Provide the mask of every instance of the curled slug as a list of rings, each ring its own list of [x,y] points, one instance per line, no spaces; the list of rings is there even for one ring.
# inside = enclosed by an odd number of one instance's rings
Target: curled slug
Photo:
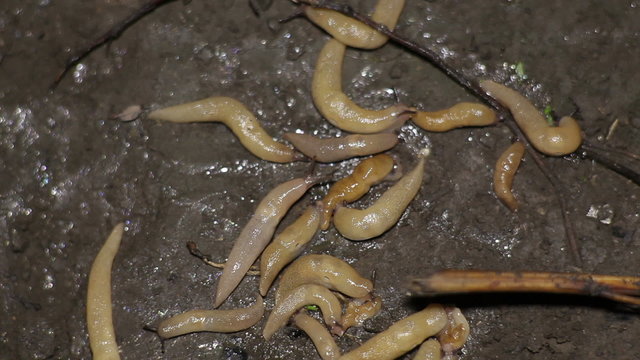
[[[346,331],[349,328],[355,326],[360,326],[367,320],[377,315],[380,311],[382,307],[382,299],[378,296],[373,297],[369,296],[363,298],[351,299],[347,304],[341,323],[342,329]]]
[[[163,339],[170,338],[194,332],[221,332],[225,333],[241,331],[249,328],[261,320],[264,314],[264,307],[262,297],[258,296],[255,303],[251,307],[237,309],[225,310],[191,310],[164,320],[158,326],[158,335]]]
[[[276,141],[266,133],[256,118],[241,102],[229,97],[212,97],[204,99],[153,111],[147,116],[151,119],[180,123],[191,122],[222,122],[231,129],[246,149],[256,156],[264,160],[281,163],[302,160],[302,155],[287,145]]]
[[[391,133],[371,134],[356,134],[343,137],[328,139],[320,139],[313,136],[304,134],[286,133],[283,137],[293,144],[295,148],[311,159],[320,162],[333,162],[360,156],[364,156],[379,153],[392,148],[397,144],[398,140],[397,135]]]
[[[263,337],[268,340],[277,330],[284,326],[292,315],[301,308],[306,305],[318,305],[322,312],[325,323],[331,328],[341,321],[342,310],[340,301],[330,290],[323,286],[312,284],[304,284],[288,292],[277,302],[267,320],[263,330]]]
[[[412,121],[418,126],[425,130],[433,132],[445,132],[456,128],[472,126],[486,126],[495,123],[497,119],[495,112],[491,109],[483,104],[475,103],[461,102],[450,108],[433,112],[419,111],[412,115]]]
[[[124,223],[119,223],[113,229],[95,258],[90,271],[88,280],[87,301],[86,309],[87,323],[90,346],[94,359],[101,360],[113,360],[120,359],[118,347],[115,336],[112,315],[111,282],[111,275],[113,260],[119,248],[124,229]]]
[[[308,19],[327,32],[340,42],[348,46],[363,49],[374,49],[382,46],[387,42],[388,37],[367,25],[352,18],[331,10],[321,9],[305,6],[303,11]],[[384,25],[391,30],[393,30],[403,9],[405,0],[379,0],[373,13],[370,18],[376,22]]]
[[[334,39],[330,39],[322,49],[318,59],[312,82],[312,95],[315,106],[326,119],[335,126],[343,130],[355,133],[377,133],[401,125],[409,118],[411,109],[403,105],[397,104],[381,110],[369,110],[361,108],[350,99],[342,90],[342,67],[345,51],[345,45]]]
[[[436,338],[431,338],[422,343],[415,355],[414,354],[413,360],[441,360],[442,351],[440,343]]]
[[[437,336],[438,340],[439,340],[443,350],[446,354],[450,354],[463,347],[468,338],[470,330],[469,323],[458,307],[447,307],[445,311],[447,315],[447,324],[441,332]]]
[[[333,221],[335,227],[341,235],[351,240],[366,240],[381,235],[389,229],[395,224],[419,190],[421,185],[424,171],[424,157],[422,156],[415,168],[405,175],[395,184],[391,187],[370,207],[362,210],[349,208],[338,206],[334,214]]]
[[[373,283],[369,280],[364,278],[352,267],[344,261],[333,256],[321,254],[312,254],[301,257],[292,263],[282,274],[276,294],[276,304],[293,289],[304,284],[316,284],[342,293],[348,296],[357,298],[367,296],[373,289]]]
[[[340,350],[336,344],[331,334],[327,330],[319,321],[303,312],[294,316],[293,323],[310,337],[316,348],[320,356],[324,360],[335,360],[339,358],[340,354]]]
[[[318,231],[321,217],[321,210],[318,205],[308,206],[301,216],[284,230],[269,244],[261,255],[260,266],[260,293],[264,296],[268,291],[272,283],[283,268],[300,254],[304,248],[304,245],[308,243]]]
[[[524,145],[520,142],[515,142],[504,151],[496,162],[493,180],[493,187],[497,197],[513,212],[517,211],[518,204],[512,192],[512,187],[513,179],[523,157],[525,149]]]
[[[259,204],[254,214],[235,241],[218,283],[213,307],[218,307],[231,293],[235,289],[251,266],[270,241],[278,224],[292,205],[316,182],[315,178],[308,177],[294,179],[279,185],[269,192]]]
[[[487,94],[495,99],[510,110],[515,120],[535,148],[542,153],[553,156],[561,156],[574,152],[582,144],[581,130],[576,120],[570,117],[564,117],[559,121],[558,126],[549,126],[544,117],[527,98],[518,92],[505,86],[489,80],[480,81],[480,86]]]
[[[357,165],[352,174],[336,182],[330,189],[328,193],[323,200],[323,216],[321,226],[322,231],[328,229],[334,209],[338,206],[346,202],[352,202],[357,200],[366,194],[372,186],[383,180],[391,171],[394,165],[394,160],[389,156],[384,154],[380,154],[373,157],[365,159]]]
[[[427,338],[436,334],[447,324],[447,316],[442,306],[438,304],[432,304],[423,310],[407,317],[393,324],[386,330],[373,337],[357,348],[345,354],[340,358],[341,360],[364,359],[389,360],[397,358],[404,354],[423,342]]]

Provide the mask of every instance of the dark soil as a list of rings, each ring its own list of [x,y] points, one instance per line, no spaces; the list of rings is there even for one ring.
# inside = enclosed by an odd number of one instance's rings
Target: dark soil
[[[265,10],[257,17],[245,1],[220,0],[171,3],[141,20],[110,46],[101,48],[79,64],[52,94],[47,89],[69,55],[131,12],[141,1],[2,0],[0,12],[0,359],[90,359],[85,320],[85,295],[90,264],[114,224],[125,220],[127,229],[112,272],[115,328],[124,359],[316,359],[310,339],[289,327],[266,343],[261,337],[261,325],[236,334],[197,334],[166,341],[164,354],[157,337],[142,327],[188,309],[210,307],[218,273],[187,253],[185,241],[196,241],[204,252],[224,261],[234,240],[260,200],[275,185],[308,172],[310,163],[276,164],[263,161],[248,153],[222,124],[167,124],[142,118],[126,123],[111,117],[134,103],[153,109],[216,95],[232,96],[249,106],[274,138],[298,129],[324,136],[340,133],[320,117],[310,99],[310,81],[315,59],[327,36],[304,19],[278,24],[296,8],[289,1],[254,1]],[[345,350],[423,306],[429,300],[413,300],[404,295],[403,279],[443,268],[558,271],[574,271],[556,199],[549,184],[529,158],[524,162],[513,185],[522,208],[514,215],[498,202],[491,190],[492,166],[513,137],[504,126],[431,134],[408,124],[401,131],[402,143],[391,151],[406,169],[413,166],[419,148],[432,146],[423,188],[395,228],[375,240],[355,243],[342,239],[334,229],[319,235],[307,252],[331,254],[349,261],[364,275],[376,271],[376,292],[384,298],[384,311],[363,329],[351,330],[337,342]],[[518,88],[539,105],[551,104],[560,115],[576,112],[586,136],[593,141],[640,154],[640,1],[441,1],[409,0],[398,26],[398,32],[438,52],[472,78],[491,78]],[[610,302],[573,297],[494,295],[434,299],[460,305],[472,326],[471,338],[463,350],[462,359],[640,359],[640,316]],[[637,276],[640,262],[640,188],[622,177],[588,161],[569,156],[545,161],[561,177],[580,239],[585,272]],[[381,107],[394,103],[394,90],[401,101],[425,109],[439,109],[473,97],[422,60],[391,44],[373,52],[349,50],[344,73],[345,91],[364,107]],[[223,307],[247,306],[255,300],[256,279],[248,277]],[[292,221],[308,202],[323,195],[328,186],[316,187],[286,216],[283,225]],[[320,170],[346,174],[356,162],[320,166]],[[512,65],[522,61],[528,80],[518,80]],[[359,204],[371,203],[388,185],[381,185]],[[353,1],[355,7],[368,11],[373,1]]]

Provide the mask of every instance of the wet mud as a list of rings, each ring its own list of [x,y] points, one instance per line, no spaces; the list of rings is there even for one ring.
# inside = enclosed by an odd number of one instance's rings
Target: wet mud
[[[113,310],[116,332],[124,359],[313,359],[318,357],[309,338],[290,327],[278,332],[268,343],[261,338],[261,324],[239,334],[194,334],[167,341],[163,349],[156,335],[142,328],[189,309],[210,307],[219,272],[189,255],[184,243],[195,240],[202,251],[223,262],[239,232],[263,196],[279,183],[309,173],[310,163],[273,164],[250,155],[223,124],[172,124],[150,121],[144,116],[127,123],[112,117],[134,103],[150,110],[216,95],[235,97],[254,111],[269,133],[276,138],[295,130],[327,137],[341,133],[322,119],[311,102],[310,87],[315,58],[328,36],[304,19],[278,23],[296,10],[288,1],[255,1],[258,17],[245,0],[174,2],[147,16],[107,47],[102,47],[75,67],[53,93],[47,89],[72,51],[83,46],[132,11],[142,1],[3,0],[0,10],[0,353],[2,359],[90,359],[84,312],[88,273],[92,260],[114,224],[124,220],[127,229],[113,269]],[[441,134],[427,133],[408,123],[400,131],[401,143],[390,151],[406,169],[413,168],[419,149],[432,147],[422,188],[397,225],[377,239],[364,242],[347,242],[333,228],[318,235],[305,252],[331,254],[346,260],[363,274],[376,273],[376,292],[384,301],[382,314],[337,341],[345,351],[433,300],[460,305],[471,325],[471,336],[461,359],[640,359],[640,315],[609,302],[575,297],[501,295],[414,299],[405,296],[404,279],[444,268],[555,271],[575,271],[565,240],[560,211],[550,185],[530,159],[526,158],[513,184],[521,209],[512,215],[491,191],[492,165],[513,138],[505,126],[456,130]],[[517,87],[542,108],[549,104],[560,114],[576,113],[586,136],[594,142],[640,154],[640,30],[638,1],[409,1],[396,28],[403,35],[438,52],[471,78],[488,78]],[[581,246],[585,272],[637,276],[640,259],[640,187],[594,163],[572,156],[545,160],[562,180]],[[362,106],[380,108],[400,101],[430,111],[474,98],[427,63],[390,43],[376,51],[347,50],[343,82],[345,91]],[[250,306],[257,294],[257,279],[248,276],[223,308]],[[329,186],[314,187],[291,211],[279,228],[291,222],[311,200],[321,198]],[[356,161],[317,166],[322,171],[347,174]],[[357,206],[372,203],[390,184],[377,185]],[[373,1],[353,1],[354,8],[369,11]],[[525,80],[515,70],[517,63],[524,64]],[[274,304],[272,292],[266,300],[268,310]]]

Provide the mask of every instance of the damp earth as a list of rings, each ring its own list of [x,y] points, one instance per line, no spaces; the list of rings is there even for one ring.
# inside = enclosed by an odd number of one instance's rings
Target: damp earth
[[[189,309],[211,307],[213,289],[220,274],[189,254],[184,243],[194,240],[204,252],[223,262],[235,238],[263,196],[277,184],[309,173],[310,163],[276,164],[260,160],[245,150],[227,128],[220,124],[169,124],[147,120],[144,113],[137,120],[125,121],[113,117],[134,104],[148,110],[217,95],[235,97],[254,111],[268,132],[278,139],[287,131],[333,136],[341,133],[321,118],[311,102],[310,83],[316,56],[328,36],[301,17],[279,24],[296,9],[289,1],[249,1],[205,1],[175,2],[156,10],[74,67],[53,93],[47,90],[68,57],[128,14],[142,1],[3,0],[0,15],[0,359],[89,359],[90,355],[84,315],[87,275],[92,260],[114,224],[124,220],[127,229],[113,269],[113,311],[117,336],[124,359],[317,359],[311,340],[290,326],[280,331],[267,343],[261,337],[261,325],[235,334],[200,333],[166,341],[164,352],[156,335],[142,328]],[[430,301],[458,304],[471,324],[471,338],[462,351],[462,359],[640,359],[640,315],[609,302],[575,297],[501,295],[414,299],[405,296],[404,279],[444,268],[508,270],[575,271],[565,240],[560,211],[549,184],[530,159],[525,160],[513,184],[521,211],[512,215],[491,192],[492,166],[513,138],[505,126],[456,130],[443,134],[426,133],[407,123],[400,131],[401,143],[391,151],[406,170],[414,166],[419,149],[431,146],[423,187],[397,225],[378,239],[355,243],[341,238],[334,229],[319,234],[305,252],[331,254],[346,260],[364,275],[375,273],[376,292],[384,301],[382,314],[337,340],[341,349],[349,349]],[[594,142],[640,154],[640,1],[476,1],[408,0],[397,29],[406,37],[433,49],[471,78],[489,78],[517,86],[541,108],[549,104],[560,114],[576,113],[586,136]],[[563,181],[587,272],[637,276],[640,259],[640,187],[591,162],[572,156],[545,161]],[[348,50],[343,83],[346,92],[363,107],[380,108],[399,100],[428,111],[475,99],[427,63],[390,43],[376,51]],[[223,307],[250,306],[257,292],[256,278],[247,277]],[[281,226],[290,223],[309,202],[327,192],[327,185],[315,187],[292,210]],[[356,162],[317,166],[321,170],[346,175]],[[358,206],[372,203],[389,184],[378,185]],[[368,12],[374,1],[352,1],[352,6]],[[267,309],[274,303],[270,293]]]

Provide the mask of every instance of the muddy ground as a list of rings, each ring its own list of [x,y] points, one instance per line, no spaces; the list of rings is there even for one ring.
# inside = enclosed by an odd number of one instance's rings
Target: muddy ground
[[[196,1],[171,3],[143,19],[107,48],[101,48],[77,66],[53,93],[46,90],[73,49],[80,48],[133,10],[141,1],[2,0],[0,12],[0,359],[90,359],[84,313],[88,269],[102,243],[116,222],[126,221],[126,233],[113,268],[114,323],[124,359],[312,359],[318,356],[307,337],[289,328],[265,343],[260,336],[261,325],[236,334],[195,334],[166,342],[164,354],[156,336],[141,327],[189,309],[210,307],[213,288],[220,274],[189,255],[184,242],[195,240],[203,251],[222,261],[259,200],[275,185],[308,172],[309,163],[275,164],[256,159],[222,124],[166,124],[142,118],[126,123],[111,117],[133,103],[153,109],[216,95],[233,96],[253,110],[273,137],[300,130],[326,137],[341,133],[321,118],[310,101],[310,81],[315,59],[327,36],[303,18],[280,25],[277,20],[291,14],[296,7],[287,1],[255,1],[264,10],[256,17],[246,1]],[[514,215],[497,201],[491,190],[492,165],[513,137],[504,126],[457,130],[441,134],[425,133],[409,123],[400,130],[401,144],[391,151],[406,169],[413,166],[419,148],[432,146],[423,187],[396,227],[375,240],[355,243],[342,239],[334,229],[318,235],[306,252],[332,254],[346,260],[364,274],[376,271],[376,291],[384,300],[384,311],[375,319],[337,341],[346,350],[429,302],[405,297],[403,279],[443,268],[560,271],[575,271],[566,243],[558,205],[548,183],[531,160],[526,159],[513,185],[522,209]],[[586,136],[594,142],[640,153],[640,1],[435,1],[409,0],[398,26],[398,32],[440,53],[472,78],[492,78],[520,89],[541,106],[551,104],[560,115],[577,111]],[[569,296],[465,296],[432,300],[460,305],[473,330],[462,359],[640,359],[640,315],[608,302]],[[585,272],[638,276],[640,259],[640,187],[589,161],[569,156],[545,161],[563,179],[582,249]],[[375,51],[348,50],[344,78],[345,91],[361,105],[374,108],[394,104],[394,91],[402,102],[431,111],[473,98],[427,63],[391,44]],[[254,301],[257,280],[248,277],[223,307],[246,306]],[[286,217],[282,226],[292,221],[311,200],[321,198],[328,185],[316,187]],[[356,162],[320,166],[321,170],[347,174]],[[376,187],[358,206],[369,204],[383,192],[388,184]],[[528,80],[518,79],[511,65],[522,61]],[[355,8],[369,10],[373,1],[353,1]]]

